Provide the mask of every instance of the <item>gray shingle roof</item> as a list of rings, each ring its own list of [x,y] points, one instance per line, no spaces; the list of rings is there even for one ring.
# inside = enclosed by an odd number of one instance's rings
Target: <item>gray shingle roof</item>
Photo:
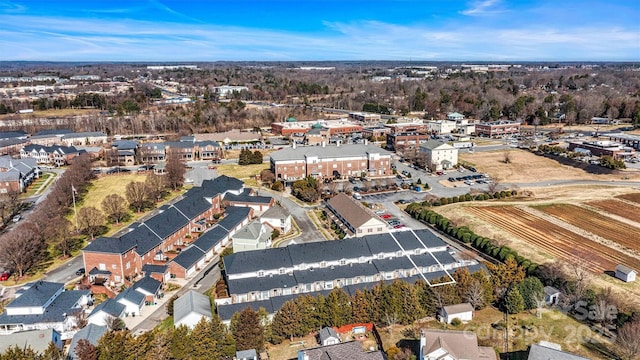
[[[55,341],[54,338],[58,338],[56,342],[60,343],[60,335],[55,329],[47,329],[43,330],[33,330],[18,332],[12,334],[0,336],[0,353],[3,353],[11,347],[16,346],[22,349],[28,347],[35,351],[37,353],[41,353],[45,351],[49,345],[50,342]]]
[[[85,137],[104,137],[108,136],[105,133],[101,132],[79,132],[77,133],[68,133],[62,136],[62,139],[87,138]]]
[[[366,352],[358,341],[351,341],[348,342],[302,350],[298,350],[305,353],[308,357],[309,360],[347,359],[354,360],[384,360],[386,358],[381,351]]]
[[[445,144],[447,143],[441,141],[435,140],[428,140],[420,145],[420,149],[421,148],[432,150],[444,145],[447,145],[448,147],[452,147],[452,146]]]
[[[274,289],[292,288],[298,284],[295,277],[287,274],[288,275],[279,275],[267,276],[259,278],[243,278],[228,281],[229,294],[243,294],[255,291],[264,291]]]
[[[197,238],[193,243],[194,246],[196,246],[204,252],[208,252],[212,249],[225,238],[229,234],[228,230],[220,226],[217,225],[210,228],[204,233]]]
[[[75,353],[75,349],[79,341],[83,339],[86,340],[93,345],[97,346],[99,340],[107,331],[107,327],[93,324],[88,324],[74,335],[69,348],[68,360],[74,360],[78,358]]]
[[[190,314],[193,313],[211,318],[212,314],[212,310],[210,301],[208,297],[193,290],[192,289],[174,301],[174,323],[176,323]]]
[[[307,156],[316,156],[321,159],[328,158],[337,158],[358,156],[359,157],[369,153],[375,153],[383,155],[390,155],[390,152],[374,145],[355,144],[351,145],[331,146],[319,147],[321,146],[314,146],[291,148],[287,148],[271,153],[271,159],[275,161],[302,160]]]
[[[198,261],[204,258],[205,254],[202,250],[197,247],[192,245],[181,251],[171,262],[178,264],[184,269],[188,269],[195,265]]]
[[[290,212],[285,208],[279,204],[275,204],[275,205],[271,207],[267,210],[261,215],[261,219],[283,219],[289,216],[290,216]]]
[[[49,130],[43,130],[38,132],[33,136],[41,136],[62,135],[70,133],[74,132],[73,131],[69,129],[53,129]]]
[[[136,246],[135,239],[128,238],[119,237],[121,238],[105,237],[98,237],[84,248],[83,251],[96,252],[116,254],[123,254],[132,249]]]
[[[229,230],[234,228],[248,218],[251,208],[243,207],[230,206],[225,209],[225,214],[224,218],[219,221],[217,225]]]
[[[69,315],[81,310],[76,305],[83,296],[89,296],[90,292],[89,290],[74,290],[72,291],[65,291],[58,295],[52,303],[47,306],[45,312],[42,314],[20,315],[7,315],[5,311],[0,317],[0,324],[26,324],[62,322],[68,314]]]
[[[233,235],[234,240],[240,239],[253,240],[266,240],[266,238],[270,237],[270,231],[266,231],[262,233],[260,232],[265,225],[260,222],[256,220],[250,222],[250,223],[246,225]]]
[[[33,283],[29,284],[29,288],[20,294],[21,295],[8,305],[7,308],[32,307],[42,307],[59,291],[64,288],[64,284],[44,281],[38,281]]]
[[[115,300],[119,302],[123,301],[121,300],[126,300],[133,304],[140,305],[140,306],[144,303],[145,299],[145,295],[137,291],[132,287],[128,288],[116,296]]]
[[[157,294],[161,287],[162,283],[159,281],[149,276],[145,276],[140,280],[133,284],[132,288],[138,291],[143,290],[149,293],[153,294]]]
[[[551,360],[549,359],[558,360],[585,360],[589,359],[580,356],[564,352],[547,347],[536,344],[532,344],[530,348],[529,353],[528,360]]]
[[[339,338],[337,333],[334,328],[330,327],[324,327],[319,331],[319,335],[320,343],[322,343],[329,338]]]
[[[357,258],[361,256],[371,256],[371,252],[363,238],[351,238],[328,242],[324,241],[301,244],[302,246],[287,247],[293,264],[306,264],[324,261],[332,261],[350,258]]]
[[[154,273],[164,274],[168,271],[169,267],[168,265],[160,265],[146,264],[142,266],[142,272],[143,272],[147,275]]]
[[[222,258],[225,266],[225,271],[229,274],[251,272],[260,270],[277,269],[283,267],[291,267],[292,265],[291,259],[289,255],[288,247],[283,248],[273,248],[248,252],[241,252],[228,255]]]
[[[125,305],[120,303],[115,299],[108,299],[103,302],[95,306],[94,310],[90,313],[89,317],[102,311],[112,316],[116,317],[120,317],[124,315],[125,309]]]
[[[233,202],[249,203],[262,204],[270,204],[273,200],[273,198],[269,196],[260,196],[250,195],[251,190],[246,188],[243,192],[238,195],[232,194],[234,193],[229,193],[225,194],[224,199]]]

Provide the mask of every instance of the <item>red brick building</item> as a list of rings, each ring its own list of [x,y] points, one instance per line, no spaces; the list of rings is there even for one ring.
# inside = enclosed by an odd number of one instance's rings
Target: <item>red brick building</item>
[[[500,120],[502,121],[486,122],[477,123],[475,126],[476,135],[480,136],[491,137],[489,138],[511,135],[515,135],[520,134],[520,123],[515,121],[510,121]]]
[[[341,135],[362,132],[362,126],[354,123],[346,119],[328,120],[306,121],[301,122],[295,121],[275,122],[270,125],[273,133],[285,136],[289,136],[293,134],[305,134],[314,127],[327,130],[331,136],[336,135]]]
[[[405,123],[385,124],[384,126],[390,129],[391,133],[425,133],[429,132],[429,125],[422,122],[414,122],[410,123]]]
[[[387,149],[392,150],[398,152],[402,152],[407,150],[419,148],[420,144],[426,142],[430,139],[431,135],[427,133],[411,132],[409,133],[405,132],[400,133],[391,133],[386,135],[387,141],[386,143]]]
[[[115,285],[134,278],[141,274],[144,265],[169,265],[176,253],[188,246],[214,222],[214,215],[226,211],[221,205],[223,197],[228,194],[240,195],[244,193],[244,183],[238,179],[221,176],[213,180],[206,180],[201,187],[194,187],[184,194],[182,199],[172,204],[160,207],[157,215],[141,223],[133,223],[126,234],[116,238],[99,237],[83,249],[84,266],[92,281],[100,277]],[[251,215],[250,210],[243,210],[246,217]]]
[[[351,145],[323,146],[294,147],[277,151],[271,154],[270,160],[271,170],[277,179],[288,180],[300,179],[309,176],[320,178],[332,178],[338,176],[360,176],[364,174],[371,177],[385,176],[392,175],[391,164],[391,153],[374,145],[358,144]]]

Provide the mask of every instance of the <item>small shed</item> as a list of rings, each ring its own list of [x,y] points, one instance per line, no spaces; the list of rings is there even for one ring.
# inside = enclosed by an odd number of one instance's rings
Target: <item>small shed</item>
[[[628,282],[632,282],[636,280],[637,271],[630,268],[624,265],[621,264],[616,266],[615,271],[615,277],[623,281]]]
[[[464,322],[471,321],[473,318],[473,314],[474,308],[469,302],[460,304],[445,306],[441,309],[440,316],[440,322],[451,323],[453,319],[457,318]]]
[[[340,343],[340,339],[335,329],[334,329],[330,327],[325,327],[320,330],[319,335],[319,342],[321,346],[325,346],[332,345]]]
[[[257,353],[255,349],[248,349],[250,350],[246,350],[238,351],[236,353],[236,359],[239,360],[258,360]]]
[[[174,326],[177,327],[181,325],[185,325],[191,329],[193,329],[202,318],[209,320],[212,318],[212,314],[210,301],[208,297],[192,290],[191,290],[174,301]]]
[[[560,295],[560,291],[557,289],[553,287],[549,286],[545,286],[543,289],[545,295],[544,300],[546,305],[553,305],[557,303]]]

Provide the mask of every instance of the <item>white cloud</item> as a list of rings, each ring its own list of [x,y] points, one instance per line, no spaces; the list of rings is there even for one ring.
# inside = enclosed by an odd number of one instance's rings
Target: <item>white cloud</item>
[[[471,7],[467,9],[459,12],[461,14],[471,16],[477,16],[482,15],[495,14],[503,11],[494,8],[494,6],[498,4],[500,0],[484,0],[482,1],[477,1],[471,4]]]
[[[379,22],[325,23],[325,32],[308,33],[292,32],[239,27],[176,23],[163,23],[134,20],[77,19],[29,16],[0,15],[0,60],[119,61],[188,61],[249,60],[402,60],[411,58],[419,60],[637,60],[640,34],[632,28],[598,26],[574,28],[561,28],[526,26],[504,29],[495,29],[477,26],[461,26],[453,28],[442,28],[426,25],[401,25]]]

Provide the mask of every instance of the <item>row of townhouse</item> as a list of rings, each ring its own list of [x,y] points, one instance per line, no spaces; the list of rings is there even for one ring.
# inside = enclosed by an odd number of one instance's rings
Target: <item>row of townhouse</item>
[[[155,163],[166,160],[167,153],[171,152],[177,154],[180,159],[185,161],[200,160],[218,160],[222,158],[223,154],[222,148],[217,141],[199,141],[191,140],[193,137],[184,137],[180,141],[153,143],[143,143],[139,145],[135,151],[140,155],[138,157],[141,163]]]
[[[37,164],[41,164],[59,166],[63,166],[68,164],[76,157],[84,153],[84,150],[80,150],[72,146],[66,146],[58,145],[46,146],[34,144],[24,146],[20,150],[20,159],[36,159]]]
[[[243,202],[236,201],[234,206],[223,207],[225,196],[246,194],[243,182],[223,175],[213,180],[205,180],[201,187],[195,187],[186,192],[179,201],[159,208],[158,214],[143,222],[130,225],[127,233],[118,237],[99,237],[83,249],[83,260],[91,281],[107,282],[112,285],[119,284],[137,277],[147,265],[155,265],[151,272],[160,279],[165,279],[171,274],[188,278],[194,271],[193,258],[199,252],[205,256],[197,257],[196,268],[200,259],[207,260],[228,241],[225,236],[210,239],[222,229],[226,236],[231,231],[235,231],[248,222],[254,211],[253,206],[260,206],[266,201],[261,197],[256,197],[257,205],[248,199]],[[225,214],[216,226],[211,227],[217,214]]]
[[[40,172],[34,159],[14,159],[7,155],[8,156],[0,156],[0,193],[20,192],[24,192],[31,183],[40,176]]]
[[[278,248],[236,253],[223,258],[225,269],[225,277],[230,297],[216,300],[218,312],[224,321],[228,321],[235,311],[240,311],[246,307],[258,308],[263,306],[271,313],[275,313],[285,301],[301,294],[323,294],[339,287],[350,293],[355,293],[356,289],[370,288],[380,281],[393,281],[399,278],[412,283],[421,278],[428,283],[443,277],[447,278],[447,283],[454,283],[450,274],[459,268],[466,267],[471,271],[479,271],[483,266],[474,260],[463,260],[451,254],[445,242],[428,229],[399,231],[327,242],[319,242],[291,245],[285,248]]]

